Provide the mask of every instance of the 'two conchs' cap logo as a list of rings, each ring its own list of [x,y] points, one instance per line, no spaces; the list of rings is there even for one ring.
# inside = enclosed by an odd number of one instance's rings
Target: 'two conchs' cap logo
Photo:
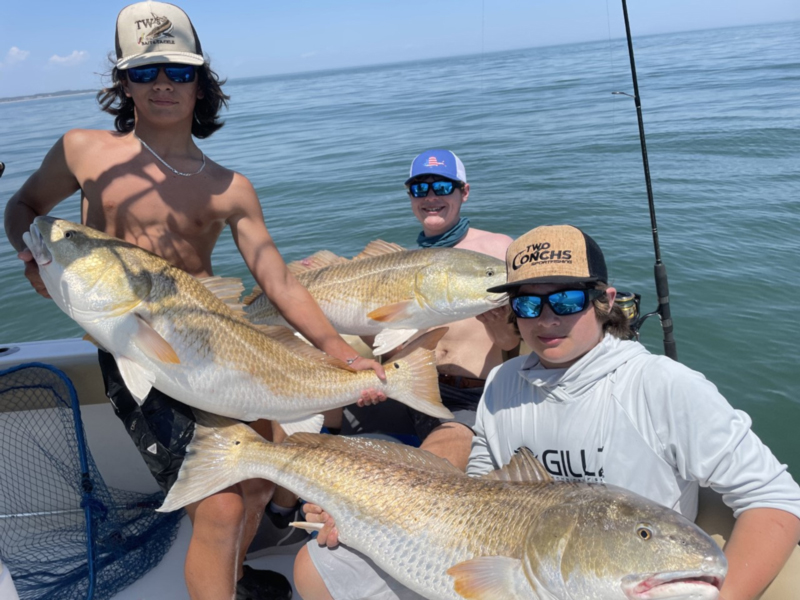
[[[602,252],[594,240],[579,229],[569,225],[538,227],[521,236],[510,245],[507,251],[507,284],[490,288],[489,292],[503,292],[523,285],[537,283],[591,283],[600,281],[606,283],[608,278],[605,262]]]

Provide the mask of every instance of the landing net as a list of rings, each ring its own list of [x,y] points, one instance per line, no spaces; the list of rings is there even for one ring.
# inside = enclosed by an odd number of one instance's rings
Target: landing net
[[[85,443],[77,396],[71,381],[63,372],[49,365],[32,363],[0,371],[0,558],[11,574],[21,599],[106,600],[143,575],[158,563],[174,541],[183,511],[164,514],[153,512],[163,502],[163,492],[150,495],[107,488]]]

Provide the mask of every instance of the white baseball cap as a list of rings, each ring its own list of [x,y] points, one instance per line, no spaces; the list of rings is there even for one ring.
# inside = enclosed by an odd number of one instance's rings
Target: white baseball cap
[[[180,8],[172,4],[153,1],[146,1],[127,6],[118,14],[115,41],[117,61],[115,66],[120,70],[157,63],[178,63],[198,66],[203,65],[205,61],[198,36],[187,14]]]

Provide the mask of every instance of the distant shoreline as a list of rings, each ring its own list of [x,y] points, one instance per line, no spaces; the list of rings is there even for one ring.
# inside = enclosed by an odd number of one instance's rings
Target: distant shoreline
[[[0,98],[0,103],[22,102],[41,99],[58,97],[75,96],[80,95],[95,94],[98,90],[67,90],[65,91],[51,92],[12,97],[4,98]]]

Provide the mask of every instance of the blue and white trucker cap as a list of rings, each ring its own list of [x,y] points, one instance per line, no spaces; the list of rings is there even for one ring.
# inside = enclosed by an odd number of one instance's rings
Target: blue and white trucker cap
[[[411,180],[420,176],[435,175],[442,176],[457,182],[466,183],[466,175],[464,166],[462,162],[453,152],[443,149],[432,149],[419,154],[412,162],[410,169],[409,178],[404,182],[407,186]]]

